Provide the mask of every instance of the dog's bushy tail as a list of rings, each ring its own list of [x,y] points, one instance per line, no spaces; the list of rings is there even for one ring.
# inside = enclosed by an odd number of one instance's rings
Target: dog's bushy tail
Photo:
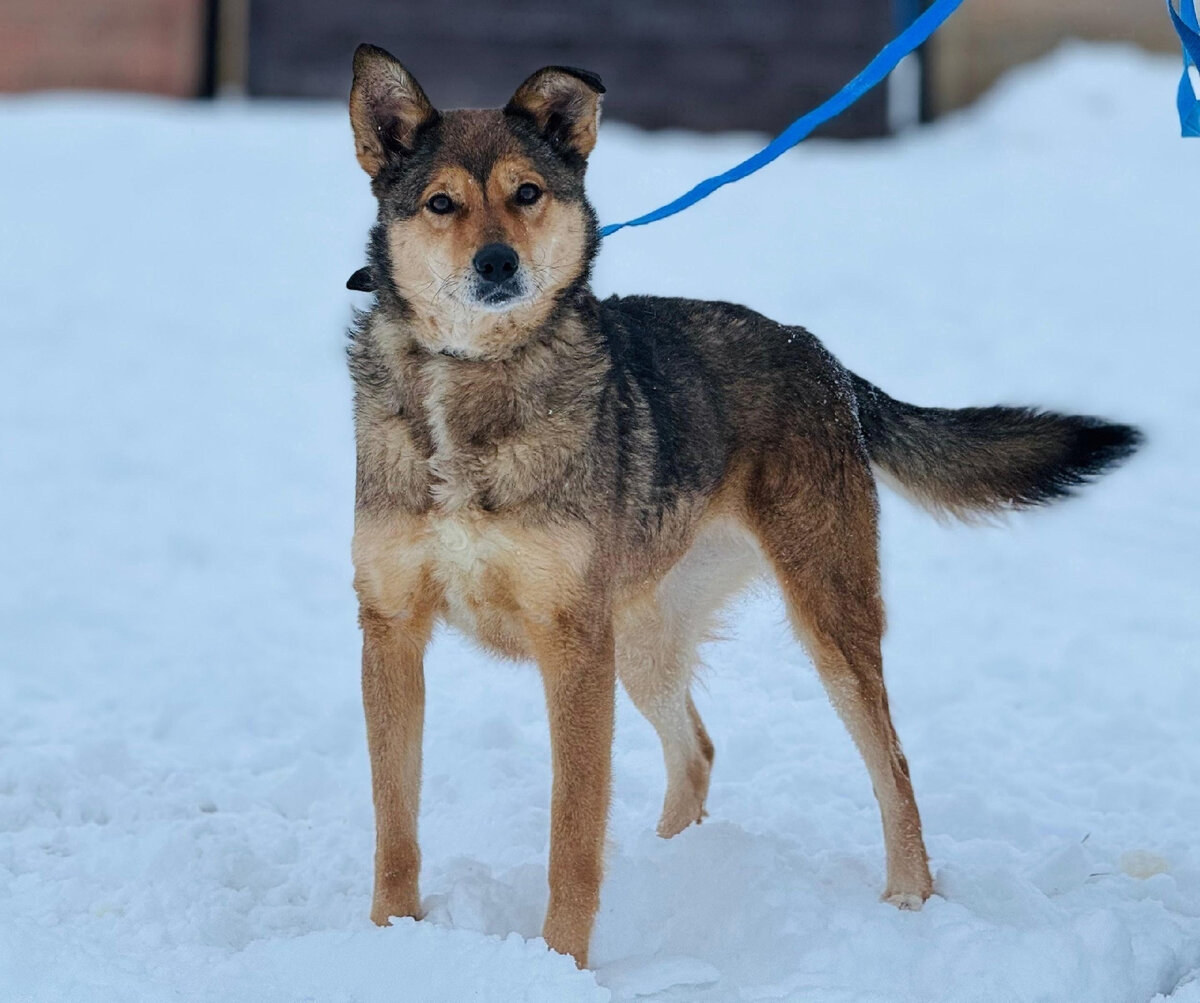
[[[921,407],[897,401],[863,379],[852,375],[861,425],[871,462],[906,495],[937,514],[949,514],[962,518],[1034,506],[1062,498],[1130,455],[1142,441],[1142,434],[1132,426],[1108,422],[1095,417],[1066,415],[1029,408],[999,406],[955,409]]]

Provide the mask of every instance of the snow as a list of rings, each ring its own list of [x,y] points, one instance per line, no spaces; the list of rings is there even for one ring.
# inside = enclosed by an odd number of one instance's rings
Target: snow
[[[1125,49],[1074,46],[1008,78],[979,107],[898,139],[851,145],[814,141],[680,217],[608,239],[597,267],[596,290],[725,297],[814,330],[845,363],[900,398],[932,404],[1031,402],[1139,422],[1151,436],[1143,454],[1075,501],[990,528],[943,527],[889,494],[883,500],[883,558],[891,627],[885,651],[893,711],[914,774],[939,894],[916,914],[884,906],[882,833],[867,776],[769,591],[740,605],[727,642],[710,646],[697,702],[718,748],[707,822],[665,842],[653,834],[665,782],[656,737],[621,696],[608,870],[587,973],[537,940],[545,898],[550,756],[539,681],[532,669],[497,664],[451,633],[429,650],[422,883],[430,918],[380,930],[368,924],[372,827],[349,558],[354,458],[342,333],[361,295],[345,292],[373,212],[340,106],[287,104],[188,106],[130,99],[48,96],[0,100],[0,525],[0,998],[21,1000],[870,1001],[1200,1001],[1200,619],[1195,198],[1200,146],[1178,140],[1173,100],[1178,63]],[[628,219],[753,151],[760,137],[642,133],[606,125],[589,177],[602,220]]]

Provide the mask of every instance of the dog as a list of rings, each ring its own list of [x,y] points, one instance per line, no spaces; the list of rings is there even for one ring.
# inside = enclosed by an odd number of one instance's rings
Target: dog
[[[353,557],[363,639],[362,680],[376,822],[373,921],[421,916],[417,831],[424,705],[423,654],[436,623],[444,620],[498,655],[536,661],[544,684],[552,746],[553,776],[545,941],[584,968],[602,879],[616,680],[660,736],[668,781],[657,833],[668,838],[703,817],[715,750],[689,692],[698,649],[729,600],[765,570],[779,582],[793,626],[865,762],[880,807],[886,850],[886,902],[917,910],[934,890],[909,770],[889,714],[880,650],[884,619],[877,551],[877,475],[932,511],[965,517],[1033,506],[1059,498],[1132,453],[1142,438],[1132,426],[1020,407],[945,409],[904,404],[843,367],[812,334],[733,304],[642,296],[596,299],[588,279],[598,247],[597,221],[583,188],[587,159],[595,144],[604,85],[595,74],[561,65],[542,68],[523,83],[503,109],[437,112],[413,76],[388,52],[365,44],[356,51],[349,107],[357,156],[379,205],[365,267],[350,280],[375,298],[353,327],[348,353],[354,388],[357,464]]]

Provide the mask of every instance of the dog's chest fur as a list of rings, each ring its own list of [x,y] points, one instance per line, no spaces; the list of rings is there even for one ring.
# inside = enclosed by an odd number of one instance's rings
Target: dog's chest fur
[[[441,356],[426,356],[408,361],[391,403],[368,395],[359,408],[359,504],[355,548],[359,581],[383,608],[403,612],[424,575],[435,583],[446,619],[497,651],[521,657],[528,647],[514,610],[517,596],[526,604],[532,595],[582,578],[591,549],[591,535],[572,528],[562,517],[562,494],[585,481],[586,451],[581,448],[591,430],[591,393],[534,365],[489,365]],[[543,600],[550,609],[557,598],[548,591]]]
[[[552,497],[574,473],[584,458],[582,448],[591,430],[591,394],[573,380],[556,380],[549,367],[539,368],[536,358],[509,365],[472,362],[439,355],[424,358],[410,368],[404,385],[402,410],[384,434],[396,437],[403,448],[387,450],[403,468],[401,478],[420,491],[405,507],[429,512],[434,518],[470,511],[494,513]]]

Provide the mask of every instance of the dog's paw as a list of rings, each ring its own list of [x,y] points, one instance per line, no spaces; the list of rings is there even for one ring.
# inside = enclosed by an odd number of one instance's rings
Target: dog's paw
[[[922,854],[921,858],[911,862],[908,867],[889,868],[888,880],[881,900],[905,911],[916,911],[921,909],[924,903],[934,892],[932,877]]]
[[[421,907],[419,896],[415,893],[399,894],[383,894],[376,892],[369,917],[376,926],[390,926],[392,918],[410,918],[418,921],[424,917],[424,911]]]
[[[694,794],[680,798],[670,799],[665,806],[656,830],[660,838],[671,838],[692,824],[699,824],[707,815],[702,798]]]
[[[890,904],[903,911],[919,911],[923,905],[926,898],[919,894],[911,893],[895,893],[891,894],[885,894],[883,901]]]
[[[393,920],[409,918],[418,921],[425,918],[425,914],[420,910],[410,911],[390,910],[377,911],[373,909],[370,915],[371,921],[377,926],[384,927],[391,926]]]
[[[690,825],[700,823],[704,813],[700,815],[692,817],[687,816],[668,818],[664,816],[659,822],[656,828],[657,835],[661,838],[668,839],[677,835]]]
[[[709,785],[711,765],[707,759],[697,757],[687,771],[670,778],[661,816],[657,828],[657,834],[663,838],[671,838],[692,824],[699,824],[708,815],[705,806]]]

